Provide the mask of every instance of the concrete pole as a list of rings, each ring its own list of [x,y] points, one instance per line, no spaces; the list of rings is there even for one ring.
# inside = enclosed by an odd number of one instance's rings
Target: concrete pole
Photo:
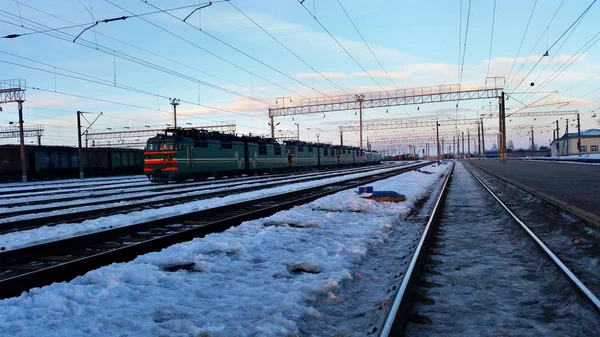
[[[568,157],[569,153],[569,144],[568,127],[568,119],[566,119],[566,129],[565,133],[566,139],[566,154]]]
[[[478,151],[478,157],[481,158],[481,131],[481,127],[480,123],[477,123],[478,128],[477,132],[478,136],[478,142],[477,149],[478,147],[477,153]]]
[[[343,146],[343,131],[340,130],[340,145]]]
[[[469,159],[471,157],[470,146],[470,133],[468,130],[467,135],[467,149]]]
[[[359,116],[360,122],[359,120],[360,128],[360,148],[362,151],[363,147],[363,120],[362,109],[362,105],[363,99],[359,99],[359,112],[360,118]]]
[[[26,169],[27,167],[26,163],[25,146],[24,140],[23,119],[23,112],[22,114],[23,106],[23,102],[24,101],[21,100],[17,101],[18,105],[19,119],[20,141],[20,148],[21,164],[22,178],[22,182],[27,182],[27,173]]]
[[[270,122],[271,134],[271,138],[274,139],[275,139],[275,132],[274,117],[270,115]],[[271,109],[269,107],[269,115]]]
[[[578,140],[577,144],[579,156],[581,156],[581,137],[580,120],[580,116],[578,112],[577,115],[577,120],[578,136]]]
[[[82,153],[81,125],[80,116],[82,113],[81,111],[77,111],[77,116],[78,136],[78,158],[79,178],[82,179],[84,178],[83,168]]]
[[[463,159],[465,158],[464,145],[464,131],[461,132],[462,136],[462,149],[461,153],[462,151],[461,158]]]
[[[439,124],[437,120],[436,122],[436,131],[437,149],[437,163],[439,166],[440,160],[440,154],[441,156],[440,149],[439,132]]]
[[[484,159],[486,158],[485,151],[485,140],[484,129],[483,118],[481,118],[481,131],[482,149],[482,158]]]

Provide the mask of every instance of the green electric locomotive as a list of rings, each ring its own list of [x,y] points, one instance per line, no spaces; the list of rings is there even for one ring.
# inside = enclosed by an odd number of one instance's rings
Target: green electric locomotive
[[[298,170],[315,169],[376,163],[381,162],[381,156],[374,151],[368,160],[367,152],[353,147],[335,146],[297,141],[287,141],[283,145],[270,138],[239,136],[194,129],[168,129],[163,133],[148,140],[144,157],[144,172],[152,182],[184,181],[190,179],[199,180],[211,177],[232,176]]]

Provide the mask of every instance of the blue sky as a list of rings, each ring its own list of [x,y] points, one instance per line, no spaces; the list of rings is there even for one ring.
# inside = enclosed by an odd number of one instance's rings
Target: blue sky
[[[43,34],[31,34],[12,39],[0,39],[0,79],[25,78],[29,88],[24,111],[26,124],[44,124],[46,131],[42,141],[46,144],[76,144],[76,110],[104,112],[94,126],[94,131],[147,125],[164,126],[172,121],[168,97],[181,98],[177,124],[236,121],[238,133],[268,134],[268,106],[276,107],[275,97],[291,96],[295,104],[305,97],[343,94],[339,87],[352,94],[395,89],[459,83],[459,38],[464,45],[467,16],[469,24],[461,85],[466,88],[484,86],[490,60],[489,76],[509,76],[506,91],[515,93],[507,105],[512,112],[524,107],[515,100],[528,104],[545,96],[522,94],[534,80],[539,91],[559,91],[539,102],[570,101],[564,109],[581,109],[582,129],[599,127],[592,114],[600,105],[600,79],[599,44],[593,44],[584,54],[580,49],[600,31],[600,5],[595,4],[583,19],[550,50],[549,57],[541,56],[593,1],[521,1],[497,0],[491,60],[489,56],[494,0],[472,1],[469,13],[469,0],[437,1],[340,1],[393,81],[383,71],[362,41],[337,1],[307,0],[301,5],[297,0],[218,2],[193,14],[184,24],[181,20],[193,11],[194,7],[168,12],[178,18],[161,13],[101,24],[83,33],[75,44],[72,40],[85,26],[49,33],[62,39]],[[99,20],[157,11],[153,6],[139,0],[92,0],[20,1],[2,0],[0,15],[0,35],[28,33],[45,29],[90,23]],[[339,142],[338,126],[358,120],[353,111],[278,118],[277,135],[292,136],[299,122],[301,139],[315,141],[318,132],[321,141]],[[365,110],[365,120],[447,117],[476,117],[490,101],[461,101],[457,111],[455,102],[389,108]],[[508,125],[535,125],[537,144],[545,145],[552,136],[550,125],[557,117],[512,119]],[[147,1],[161,10],[205,3],[197,0]],[[17,120],[16,105],[7,103],[0,114],[0,127]],[[527,131],[509,130],[509,137],[517,147],[528,145]],[[373,81],[320,26],[311,12],[377,82]],[[308,64],[303,63],[246,18],[238,9],[260,25]],[[26,66],[88,79],[92,76],[107,86],[22,67]],[[540,86],[574,55],[579,58],[545,86]],[[347,144],[359,144],[357,134],[346,134]],[[535,8],[516,63],[516,57],[535,2]],[[397,130],[396,134],[425,133],[431,130]],[[77,95],[127,104],[121,105],[71,96]],[[394,134],[390,132],[365,133],[365,138]],[[125,60],[131,56],[153,67],[144,66]],[[124,86],[151,93],[143,94],[119,88]],[[205,32],[236,48],[239,52],[212,38]],[[314,72],[311,67],[327,77],[334,85]],[[267,64],[270,68],[248,57],[241,52]],[[536,110],[556,110],[555,105]],[[524,78],[540,58],[541,62]],[[489,120],[489,127],[496,126],[497,122]],[[14,143],[18,140],[3,140],[3,143]]]

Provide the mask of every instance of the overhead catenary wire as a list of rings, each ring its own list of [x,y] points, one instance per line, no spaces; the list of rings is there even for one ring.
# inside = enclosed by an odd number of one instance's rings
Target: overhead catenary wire
[[[144,13],[135,15],[125,16],[116,18],[112,18],[101,20],[97,20],[94,18],[95,21],[81,24],[75,24],[70,26],[54,28],[43,31],[32,32],[28,33],[16,34],[11,34],[1,37],[10,39],[24,36],[31,35],[48,32],[59,31],[80,27],[93,25],[102,22],[107,23],[119,20],[123,20],[131,18],[137,18],[141,17],[155,14],[162,13],[162,11],[154,11],[152,12]],[[195,4],[193,5],[182,6],[175,8],[166,9],[163,11],[174,11],[194,7],[199,7]],[[82,5],[91,16],[94,17],[93,15],[83,3],[81,3]],[[26,4],[22,4],[24,7],[30,7]],[[22,18],[20,14],[19,13],[19,17]],[[23,27],[22,23],[20,27]]]
[[[183,63],[176,60],[159,54],[150,50],[143,48],[122,40],[101,32],[97,32],[97,34],[130,47],[137,49],[152,55],[171,62],[175,64],[179,65],[206,75],[237,86],[245,89],[250,90],[250,89],[243,85],[235,82],[233,82],[221,77],[204,71],[200,69]],[[30,6],[26,4],[21,4],[24,6],[32,10],[39,12],[43,14],[68,23],[75,24],[74,22],[65,19],[47,12],[35,7]],[[251,89],[255,91],[257,90]],[[257,76],[259,78],[261,77]]]
[[[330,97],[328,95],[285,73],[278,69],[270,65],[265,62],[258,59],[236,47],[199,28],[188,22],[184,21],[176,16],[168,12],[164,13],[176,19],[198,31],[208,36],[226,46],[251,59],[258,63],[303,86],[324,96]],[[150,3],[146,0],[140,0],[144,3],[158,10],[162,10],[160,8]],[[116,4],[109,0],[104,0],[107,2],[123,10],[128,11],[122,7]],[[301,94],[293,92],[297,95],[304,98],[309,98]],[[154,24],[152,24],[162,29],[165,29]],[[148,20],[144,20],[148,22]],[[180,37],[176,35],[176,33],[175,36]]]
[[[518,50],[508,75],[506,78],[509,82],[506,86],[507,88],[509,83],[510,84],[510,77],[514,68],[516,62],[518,58],[523,45],[525,39],[532,19],[534,14],[537,3],[537,0],[535,0],[534,4],[531,11],[526,27]]]
[[[170,96],[155,93],[129,86],[119,84],[115,84],[110,81],[93,76],[72,71],[59,67],[51,65],[28,58],[20,56],[0,50],[0,53],[2,53],[22,58],[29,61],[57,69],[75,74],[79,76],[65,74],[50,70],[42,69],[3,60],[0,60],[0,62],[29,69],[53,74],[74,79],[93,83],[130,91],[155,97],[159,97],[167,100]],[[239,113],[224,109],[189,101],[182,100],[182,102],[219,111],[262,120],[257,117]],[[85,77],[78,77],[83,76]]]
[[[373,81],[376,84],[384,91],[387,93],[388,91],[378,82],[375,79],[352,55],[335,37],[334,35],[329,32],[329,31],[313,13],[311,13],[309,9],[303,4],[303,1],[299,1],[299,3],[306,11],[327,33],[342,49]]]
[[[92,45],[87,45],[75,42],[76,44],[116,57],[144,66],[196,83],[237,96],[264,104],[268,106],[269,103],[251,96],[207,82],[189,76],[161,66],[134,56],[100,45],[95,45],[91,42],[84,39],[79,39],[79,41],[83,41]],[[60,39],[64,41],[71,42],[70,39],[54,35],[51,33],[43,33],[45,34]],[[44,25],[28,19],[23,19],[25,20],[43,27]],[[15,26],[16,24],[1,19],[0,22],[4,22]],[[23,28],[35,31],[35,29],[28,27],[23,27]],[[10,12],[7,12],[0,9],[0,12],[11,14]],[[72,37],[71,35],[61,32],[63,34]]]
[[[592,2],[581,14],[560,36],[547,50],[545,54],[541,56],[534,66],[530,70],[513,90],[517,90],[518,88],[531,73],[537,66],[541,62],[543,58],[549,55],[549,51],[570,31],[571,31],[571,35],[574,30],[570,30],[575,26],[578,25],[589,10],[595,4],[597,0],[593,0]],[[567,37],[561,46],[562,47],[568,38]]]
[[[486,78],[489,76],[490,67],[491,63],[491,58],[493,41],[494,33],[495,18],[496,10],[496,0],[494,0],[493,12],[492,21],[491,36],[490,40],[490,44],[488,60],[488,65],[487,69]]]
[[[514,79],[520,72],[533,53],[540,42],[544,36],[545,35],[547,36],[548,31],[553,22],[561,8],[564,3],[565,0],[562,0],[560,4],[554,13],[552,17],[543,33],[541,34],[536,43],[515,74],[516,75],[512,78]]]

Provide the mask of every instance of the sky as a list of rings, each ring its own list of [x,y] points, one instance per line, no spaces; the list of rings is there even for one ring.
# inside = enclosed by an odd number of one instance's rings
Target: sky
[[[456,84],[466,89],[493,85],[485,77],[502,77],[496,81],[509,95],[507,112],[580,110],[581,129],[600,128],[595,113],[600,106],[600,47],[597,43],[600,31],[600,5],[594,3],[581,20],[577,20],[593,1],[534,1],[491,0],[481,1],[347,1],[292,0],[218,1],[191,14],[203,1],[178,0],[166,2],[131,0],[0,1],[0,35],[27,34],[14,38],[0,38],[0,80],[16,78],[26,79],[25,125],[44,125],[42,144],[77,145],[76,110],[91,112],[84,116],[91,122],[102,112],[90,132],[150,126],[160,128],[174,123],[169,98],[180,98],[176,121],[181,126],[235,122],[237,133],[269,135],[268,108],[296,105],[309,98],[362,94],[400,89]],[[474,117],[498,109],[492,99],[428,104],[364,109],[365,122],[403,119]],[[299,128],[301,140],[339,143],[339,127],[359,120],[356,110],[276,118],[276,137],[295,137]],[[561,117],[516,118],[507,120],[508,138],[518,147],[528,147],[530,130],[534,126],[536,144],[547,146],[558,118],[562,135],[568,117],[571,132],[576,129],[572,115]],[[364,133],[373,141],[414,134],[432,133],[430,129],[402,129]],[[0,128],[18,120],[16,103],[2,104]],[[358,133],[344,134],[344,144],[358,145]],[[84,31],[96,21],[143,14],[123,20],[104,22]],[[0,144],[16,144],[19,139],[0,139]],[[498,121],[487,119],[485,127],[496,127]],[[492,130],[486,144],[489,149],[494,143]],[[555,104],[530,109],[525,105]],[[475,127],[463,126],[456,129],[464,131]]]

